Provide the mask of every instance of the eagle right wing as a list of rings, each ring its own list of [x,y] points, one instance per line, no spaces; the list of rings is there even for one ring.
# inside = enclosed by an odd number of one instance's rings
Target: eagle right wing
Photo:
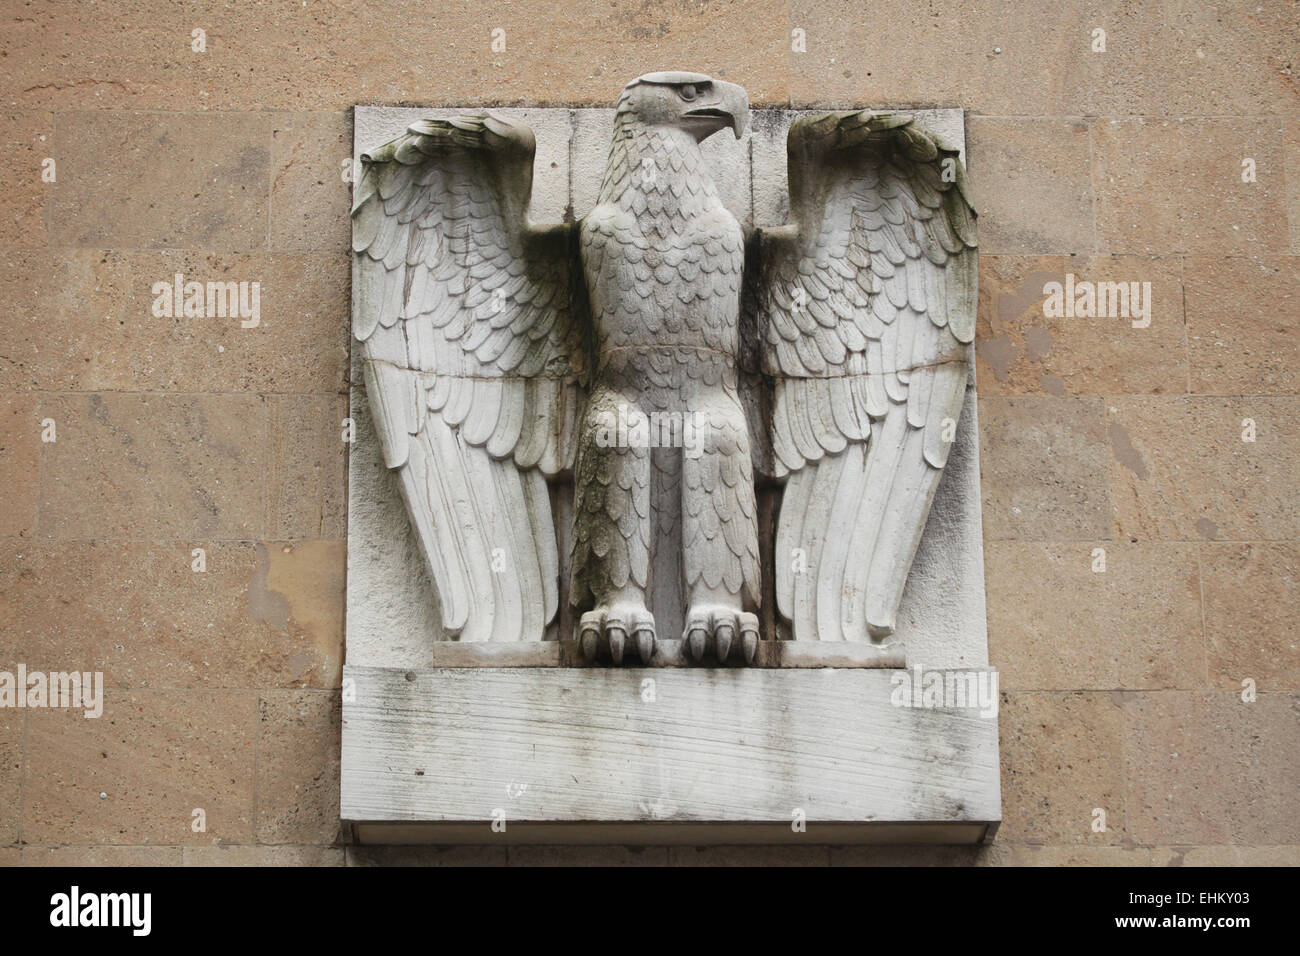
[[[867,640],[892,634],[902,592],[961,411],[974,331],[977,293],[975,221],[956,150],[914,126],[910,116],[861,111],[802,118],[793,123],[788,136],[791,212],[788,225],[762,230],[751,245],[752,302],[762,343],[763,372],[773,378],[771,438],[774,476],[786,479],[775,542],[776,599],[797,640]]]

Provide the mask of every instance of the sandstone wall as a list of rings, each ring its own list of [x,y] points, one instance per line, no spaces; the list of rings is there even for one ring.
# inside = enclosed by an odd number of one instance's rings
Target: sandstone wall
[[[1300,863],[1300,616],[1296,599],[1300,569],[1300,116],[1294,72],[1300,34],[1295,2],[955,2],[685,2],[302,0],[210,3],[4,1],[0,18],[0,669],[103,670],[109,690],[101,720],[62,710],[0,710],[0,863],[731,862]],[[859,849],[815,845],[790,848],[562,848],[358,849],[345,846],[337,823],[339,702],[344,586],[349,197],[352,105],[609,105],[627,78],[663,68],[695,69],[745,85],[756,105],[963,106],[981,226],[980,423],[990,652],[1002,675],[1003,828],[991,848]],[[1084,279],[1151,283],[1150,327],[1119,319],[1045,318],[1042,285],[1069,272]],[[174,277],[261,283],[260,320],[155,317],[153,284]],[[43,419],[55,421],[57,442],[42,442]]]

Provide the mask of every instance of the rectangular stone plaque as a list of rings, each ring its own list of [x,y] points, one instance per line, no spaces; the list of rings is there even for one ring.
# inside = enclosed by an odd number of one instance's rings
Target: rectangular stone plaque
[[[895,706],[898,667],[988,673],[974,373],[957,432],[906,588],[894,640],[882,654],[825,642],[812,653],[764,647],[757,668],[578,668],[565,640],[574,623],[566,611],[543,645],[461,645],[440,629],[438,603],[393,478],[382,463],[354,348],[351,407],[356,439],[350,450],[346,678],[343,727],[342,816],[362,842],[489,842],[495,840],[570,842],[975,842],[990,837],[1000,818],[997,720],[973,708]],[[495,111],[529,124],[537,138],[532,217],[541,224],[584,215],[595,203],[614,115],[610,109],[505,109]],[[727,208],[746,226],[779,224],[787,217],[785,134],[798,111],[755,110],[744,138],[714,136],[703,143]],[[414,120],[479,110],[356,108],[354,149],[357,156],[396,137]],[[961,110],[912,111],[921,125],[963,144]],[[554,497],[563,565],[567,551],[565,494]]]

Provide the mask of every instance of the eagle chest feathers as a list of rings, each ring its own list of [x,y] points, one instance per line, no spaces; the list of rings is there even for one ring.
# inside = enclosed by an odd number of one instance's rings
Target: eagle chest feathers
[[[704,351],[735,359],[745,245],[740,226],[721,201],[707,172],[699,146],[687,136],[637,129],[615,139],[598,205],[581,225],[581,248],[597,346],[603,360],[617,362],[616,350],[682,348]]]

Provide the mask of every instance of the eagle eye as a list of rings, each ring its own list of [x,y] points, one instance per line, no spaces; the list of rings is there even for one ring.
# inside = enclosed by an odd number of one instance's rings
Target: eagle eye
[[[693,84],[687,84],[679,88],[679,94],[685,101],[691,101],[695,99],[698,94],[696,86]]]

